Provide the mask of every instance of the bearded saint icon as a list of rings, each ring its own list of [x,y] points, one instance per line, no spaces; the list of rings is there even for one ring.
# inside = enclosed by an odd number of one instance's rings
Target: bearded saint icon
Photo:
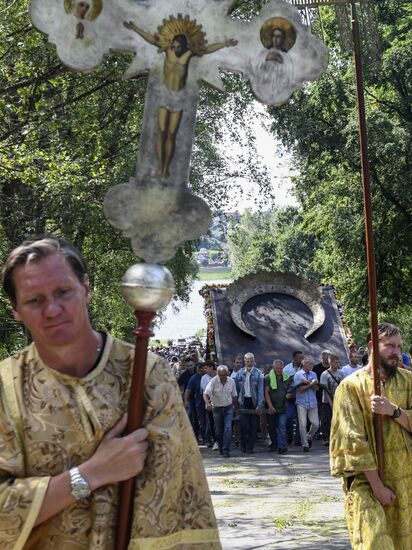
[[[263,101],[268,104],[280,104],[287,100],[295,86],[295,78],[293,61],[288,53],[296,41],[296,32],[293,26],[287,19],[279,17],[268,19],[262,26],[260,32],[261,41],[265,49],[261,50],[257,59],[254,60],[250,72],[250,79],[252,87],[257,96]]]

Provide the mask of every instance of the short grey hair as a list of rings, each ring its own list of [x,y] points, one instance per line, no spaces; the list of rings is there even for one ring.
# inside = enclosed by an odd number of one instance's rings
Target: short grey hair
[[[252,359],[254,360],[255,358],[253,353],[249,352],[244,355],[244,359]]]
[[[275,364],[279,364],[283,367],[284,366],[284,362],[281,360],[279,359],[277,359],[273,361],[273,366],[277,365]]]
[[[217,373],[222,372],[224,372],[229,373],[229,369],[228,368],[226,365],[219,365],[217,368]]]
[[[332,353],[330,350],[326,349],[321,352],[321,356],[322,360],[325,356],[329,356],[333,354]]]
[[[302,364],[306,364],[309,363],[313,364],[313,361],[311,357],[306,356],[306,357],[303,358],[302,363]]]

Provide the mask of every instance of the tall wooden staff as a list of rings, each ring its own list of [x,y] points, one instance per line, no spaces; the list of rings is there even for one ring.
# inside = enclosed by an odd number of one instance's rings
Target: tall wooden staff
[[[356,0],[288,0],[299,8],[309,9],[328,5],[343,6],[350,4],[352,16],[352,31],[355,67],[360,144],[362,177],[364,205],[364,214],[366,241],[366,248],[368,275],[368,285],[370,312],[370,324],[373,350],[372,359],[372,367],[375,395],[381,395],[380,369],[379,358],[378,333],[377,295],[372,212],[372,208],[368,151],[367,128],[365,111],[364,88],[361,55],[360,34],[356,8]],[[378,464],[379,477],[383,480],[384,458],[382,424],[382,416],[375,413],[373,418]],[[306,18],[310,17],[306,12]]]
[[[360,143],[362,175],[364,206],[364,213],[366,240],[366,249],[368,273],[368,284],[370,311],[370,322],[372,341],[372,366],[374,390],[375,395],[381,395],[380,366],[379,354],[377,296],[374,244],[370,179],[368,151],[367,129],[366,122],[363,79],[360,42],[359,24],[356,9],[355,0],[351,0],[352,20],[352,32],[353,38],[356,80]],[[382,416],[374,413],[373,418],[377,455],[379,476],[383,482],[384,458],[382,423]]]
[[[167,306],[175,291],[173,278],[169,270],[163,265],[141,263],[133,266],[127,270],[122,282],[122,293],[125,300],[134,310],[138,325],[134,332],[136,339],[132,379],[129,399],[127,433],[131,433],[142,426],[144,405],[144,388],[149,338],[155,334],[150,330],[150,325],[158,311]],[[131,478],[121,483],[119,502],[118,529],[115,550],[126,550],[128,546],[131,532],[133,513],[133,502],[136,478]]]

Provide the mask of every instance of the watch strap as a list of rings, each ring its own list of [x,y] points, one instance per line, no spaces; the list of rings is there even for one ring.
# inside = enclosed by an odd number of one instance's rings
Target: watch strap
[[[400,417],[401,415],[401,410],[399,406],[397,406],[392,415],[391,418],[395,419]]]
[[[91,494],[90,486],[85,478],[81,474],[77,466],[70,469],[70,474],[71,492],[74,497],[78,500],[85,498]]]

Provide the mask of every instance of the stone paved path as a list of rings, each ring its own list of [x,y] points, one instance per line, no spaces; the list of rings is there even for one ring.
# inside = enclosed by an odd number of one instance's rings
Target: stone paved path
[[[252,550],[268,549],[289,550],[295,549],[310,550],[351,550],[343,514],[343,499],[339,480],[330,476],[327,449],[315,441],[310,453],[303,453],[301,447],[290,447],[287,455],[270,452],[261,444],[257,446],[253,455],[242,454],[238,449],[234,449],[230,458],[225,459],[217,452],[201,446],[202,454],[219,527],[223,549]]]

